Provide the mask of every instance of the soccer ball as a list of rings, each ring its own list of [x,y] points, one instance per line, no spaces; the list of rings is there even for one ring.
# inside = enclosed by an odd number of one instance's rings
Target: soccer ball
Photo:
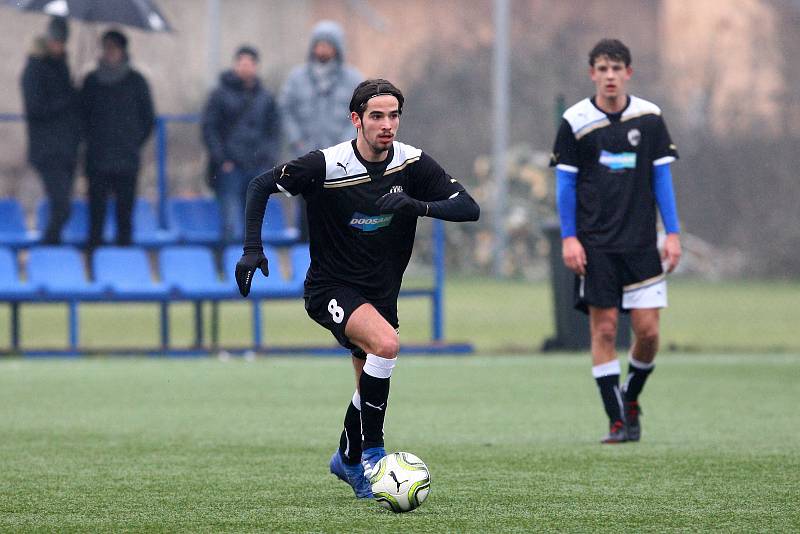
[[[384,456],[376,465],[369,479],[371,484],[374,497],[378,503],[396,513],[411,511],[421,505],[427,499],[430,489],[430,475],[427,467],[423,461],[413,454],[406,452],[396,452]]]

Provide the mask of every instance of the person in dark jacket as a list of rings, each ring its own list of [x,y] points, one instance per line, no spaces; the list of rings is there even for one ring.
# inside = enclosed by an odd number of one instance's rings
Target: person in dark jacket
[[[257,49],[243,45],[235,52],[233,69],[221,73],[219,85],[210,95],[204,111],[202,123],[202,136],[209,153],[212,182],[219,202],[223,226],[223,238],[226,243],[238,242],[241,238],[247,187],[250,179],[275,165],[280,147],[280,116],[276,101],[271,92],[263,86],[257,74],[259,58]]]
[[[56,244],[60,242],[62,229],[69,216],[80,134],[80,119],[77,92],[72,83],[66,58],[65,47],[68,35],[68,27],[65,19],[55,16],[50,22],[46,35],[36,39],[33,50],[28,59],[21,81],[25,114],[28,128],[28,160],[41,177],[49,202],[49,221],[42,238],[43,244]]]
[[[88,75],[81,91],[81,104],[85,126],[87,146],[85,167],[88,180],[90,227],[88,247],[92,249],[101,244],[108,197],[112,193],[116,196],[117,244],[122,246],[129,245],[132,239],[132,216],[139,169],[141,148],[151,133],[155,122],[154,109],[149,88],[144,77],[130,66],[127,48],[127,37],[117,30],[109,30],[101,38],[102,54],[97,68]]]

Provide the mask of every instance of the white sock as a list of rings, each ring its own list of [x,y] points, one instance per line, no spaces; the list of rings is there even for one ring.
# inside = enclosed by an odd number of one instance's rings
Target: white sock
[[[396,363],[396,358],[389,359],[380,357],[373,354],[367,354],[366,362],[362,371],[373,377],[384,379],[391,377],[392,371]]]
[[[592,367],[592,374],[594,378],[598,378],[606,376],[615,375],[620,375],[621,369],[618,359],[613,360],[602,364],[596,365]]]
[[[637,369],[642,370],[648,370],[653,368],[655,364],[654,362],[646,363],[638,360],[634,357],[632,353],[629,353],[629,362],[631,366]]]

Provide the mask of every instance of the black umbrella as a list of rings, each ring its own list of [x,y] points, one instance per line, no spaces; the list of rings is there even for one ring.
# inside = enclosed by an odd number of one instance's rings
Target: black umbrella
[[[3,0],[5,4],[26,11],[36,11],[52,15],[92,22],[116,23],[149,31],[172,31],[169,24],[151,0]]]

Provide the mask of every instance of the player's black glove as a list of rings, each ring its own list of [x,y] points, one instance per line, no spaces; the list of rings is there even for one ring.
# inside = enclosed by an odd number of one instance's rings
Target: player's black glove
[[[404,192],[388,193],[380,197],[376,202],[376,206],[380,209],[381,213],[402,213],[410,215],[415,215],[420,217],[428,215],[428,207],[427,203],[415,199],[411,197]]]
[[[242,296],[247,297],[250,291],[252,280],[256,270],[260,269],[265,277],[269,276],[268,262],[262,251],[243,254],[236,266],[235,273],[236,281],[240,292]]]

